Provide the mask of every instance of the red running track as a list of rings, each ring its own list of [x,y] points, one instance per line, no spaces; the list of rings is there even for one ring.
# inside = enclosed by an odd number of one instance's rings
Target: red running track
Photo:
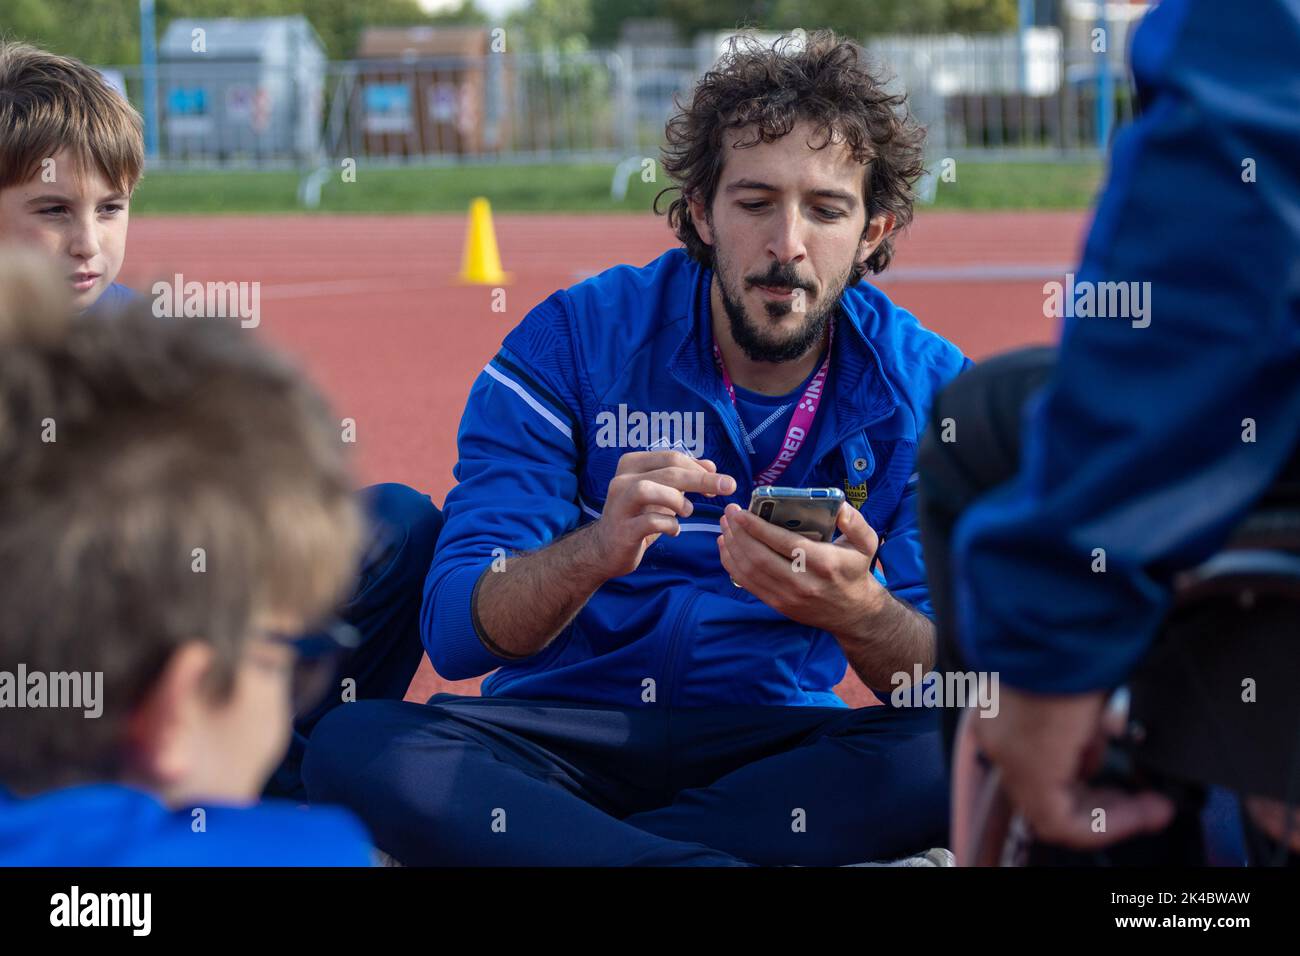
[[[451,484],[457,424],[471,383],[507,333],[531,307],[553,291],[618,263],[645,264],[676,243],[663,218],[650,215],[503,215],[495,218],[502,260],[512,279],[505,287],[504,311],[493,311],[493,289],[456,283],[466,224],[461,216],[263,216],[140,218],[132,224],[123,281],[146,292],[154,281],[181,273],[186,281],[261,282],[260,333],[297,357],[329,394],[339,416],[356,420],[357,470],[362,481],[402,481],[429,493],[440,504]],[[946,213],[922,211],[879,284],[894,300],[976,359],[1019,345],[1055,341],[1058,322],[1044,317],[1042,283],[1069,270],[1077,259],[1086,219],[1083,213]],[[412,686],[411,699],[424,699],[437,688],[472,694],[479,681],[448,683],[436,677],[426,662]],[[851,705],[869,701],[869,694],[853,679],[839,687]]]

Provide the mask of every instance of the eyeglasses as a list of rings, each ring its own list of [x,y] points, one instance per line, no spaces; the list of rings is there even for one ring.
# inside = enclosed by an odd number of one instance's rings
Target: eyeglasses
[[[292,699],[295,716],[304,714],[319,702],[329,689],[341,658],[361,645],[361,636],[357,629],[343,621],[335,619],[314,630],[299,634],[269,632],[263,635],[266,640],[289,647],[294,655],[292,682]]]

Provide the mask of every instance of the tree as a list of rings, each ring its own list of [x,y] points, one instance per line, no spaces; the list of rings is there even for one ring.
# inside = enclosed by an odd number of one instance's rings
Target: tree
[[[590,30],[591,45],[611,46],[617,42],[622,23],[629,18],[667,19],[676,26],[680,37],[688,43],[697,33],[749,27],[774,31],[788,31],[800,26],[808,31],[826,27],[853,38],[892,33],[997,32],[1014,28],[1017,17],[1017,0],[600,0],[592,12]],[[546,0],[533,0],[532,15],[545,20]]]
[[[509,44],[512,52],[520,52],[521,47],[534,51],[563,49],[571,51],[586,49],[593,18],[591,0],[531,0],[528,6],[515,12],[507,20],[507,34],[522,35],[523,44]]]
[[[469,0],[463,0],[459,9],[435,15],[424,12],[415,0],[365,0],[364,4],[352,0],[158,0],[158,28],[161,33],[172,20],[180,18],[198,19],[221,17],[264,17],[300,14],[306,17],[322,40],[328,58],[334,60],[349,59],[355,56],[361,32],[367,27],[469,24],[486,25],[487,17]]]
[[[7,39],[24,41],[51,52],[72,56],[97,65],[137,62],[139,58],[138,0],[102,0],[96,5],[93,16],[87,16],[84,3],[77,0],[0,0],[0,33]]]
[[[156,0],[155,20],[159,37],[175,19],[245,18],[304,15],[320,37],[330,60],[353,58],[361,32],[366,26],[391,26],[488,24],[488,17],[470,0],[463,0],[457,9],[431,15],[422,10],[416,0],[253,0]],[[93,17],[86,14],[86,0],[0,0],[0,33],[10,39],[27,41],[50,51],[72,56],[97,65],[126,65],[140,62],[139,0],[96,0]]]
[[[1018,0],[946,0],[945,29],[963,33],[1002,32],[1015,29],[1018,22]]]

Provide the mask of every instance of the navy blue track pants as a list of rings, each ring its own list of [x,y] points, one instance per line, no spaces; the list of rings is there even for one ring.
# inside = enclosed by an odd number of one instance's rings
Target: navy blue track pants
[[[311,800],[344,804],[362,817],[380,848],[407,865],[836,865],[894,858],[946,843],[948,802],[936,711],[882,706],[857,709],[805,707],[635,708],[438,694],[425,704],[385,700],[360,701],[332,709],[314,730],[302,771]]]

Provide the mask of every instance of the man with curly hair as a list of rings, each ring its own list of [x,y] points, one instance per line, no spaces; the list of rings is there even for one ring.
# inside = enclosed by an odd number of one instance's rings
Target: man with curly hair
[[[934,663],[935,641],[915,518],[915,452],[932,396],[969,364],[962,354],[862,279],[888,266],[896,233],[911,220],[913,184],[921,172],[921,132],[852,42],[819,32],[805,42],[735,45],[668,125],[664,165],[681,190],[668,217],[683,245],[641,268],[618,266],[545,299],[511,332],[472,388],[459,432],[458,484],[446,498],[446,522],[425,589],[422,640],[439,674],[460,680],[491,672],[479,698],[437,694],[427,705],[369,700],[334,709],[312,736],[303,771],[311,798],[350,805],[368,823],[380,847],[409,865],[832,865],[906,857],[945,841],[947,804],[935,711],[890,706],[848,709],[832,690],[850,666],[880,697]],[[763,485],[840,488],[846,492],[835,543],[808,540],[747,512],[751,491]]]

